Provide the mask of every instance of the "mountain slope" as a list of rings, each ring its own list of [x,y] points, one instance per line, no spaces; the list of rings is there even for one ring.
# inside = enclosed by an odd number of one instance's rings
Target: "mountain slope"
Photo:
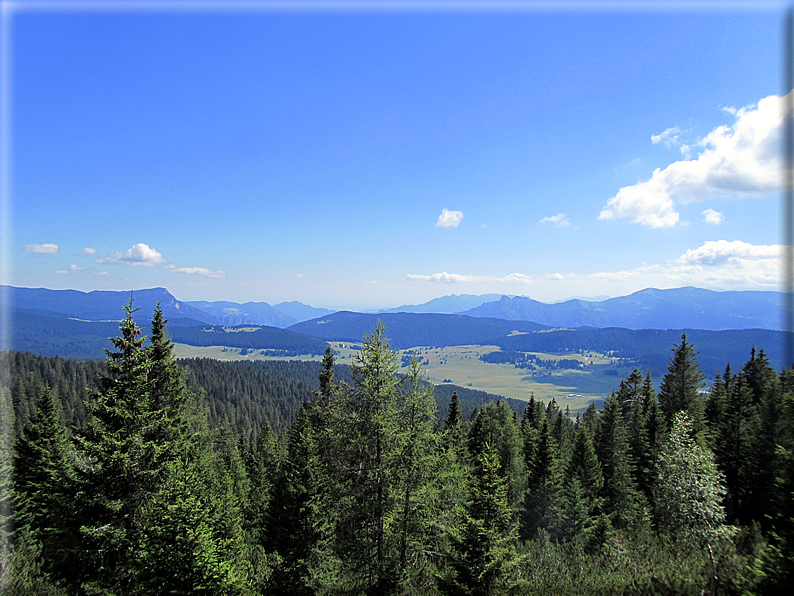
[[[232,326],[248,324],[269,326],[283,328],[296,323],[297,319],[277,310],[267,302],[248,302],[244,304],[225,301],[208,302],[204,301],[190,301],[188,304],[203,311],[216,318],[220,324]]]
[[[459,295],[451,295],[440,297],[418,305],[404,305],[399,307],[374,311],[372,312],[387,313],[395,313],[399,312],[412,313],[458,314],[464,311],[475,308],[485,303],[499,300],[502,296],[498,294],[472,295],[465,294]]]
[[[543,303],[525,297],[503,298],[460,313],[474,317],[486,317],[520,321],[531,321],[554,327],[622,327],[630,329],[679,329],[684,328],[714,330],[739,329],[782,329],[782,312],[785,296],[779,292],[739,291],[718,292],[690,287],[664,290],[645,289],[626,296],[595,302],[573,300],[552,304]]]
[[[403,349],[418,346],[433,346],[483,344],[493,343],[496,339],[505,337],[513,331],[528,332],[545,329],[545,326],[530,322],[513,321],[479,318],[457,315],[422,313],[386,313],[374,314],[342,311],[324,317],[290,326],[288,330],[294,331],[327,340],[361,342],[365,334],[373,330],[378,319],[386,325],[386,336],[390,339],[392,349]]]
[[[223,325],[238,325],[251,324],[285,328],[296,323],[322,316],[334,312],[330,310],[312,307],[296,301],[288,302],[283,302],[273,306],[266,302],[247,302],[243,304],[226,301],[189,301],[188,304],[213,316]]]
[[[85,292],[74,290],[53,290],[42,288],[25,288],[5,286],[6,294],[11,303],[3,306],[21,309],[43,311],[87,321],[120,321],[123,316],[123,307],[127,305],[131,296],[134,300],[133,307],[138,309],[134,317],[137,322],[150,320],[158,300],[166,319],[192,319],[202,323],[217,324],[215,317],[184,302],[180,302],[164,288],[143,289],[131,291],[98,291]]]

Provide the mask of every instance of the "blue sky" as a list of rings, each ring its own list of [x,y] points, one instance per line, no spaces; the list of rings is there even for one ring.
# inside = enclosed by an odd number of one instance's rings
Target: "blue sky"
[[[454,9],[344,10],[336,3],[326,10],[201,10],[197,3],[174,10],[142,10],[143,2],[121,10],[95,10],[67,2],[65,10],[35,9],[23,2],[6,12],[6,100],[9,106],[10,189],[6,197],[5,284],[33,287],[124,290],[164,285],[180,300],[298,301],[322,307],[361,309],[414,304],[447,294],[505,293],[552,301],[574,296],[618,296],[647,287],[699,286],[714,289],[779,289],[781,78],[783,4],[686,10],[632,4],[632,9],[541,9],[529,3],[510,11]]]

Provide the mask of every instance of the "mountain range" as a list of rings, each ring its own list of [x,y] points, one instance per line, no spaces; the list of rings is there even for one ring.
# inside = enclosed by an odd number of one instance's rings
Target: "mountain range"
[[[243,322],[238,325],[223,324],[217,317],[186,302],[180,302],[163,288],[118,292],[33,289],[0,287],[0,296],[11,317],[10,348],[16,351],[75,358],[102,358],[109,339],[117,333],[124,306],[133,298],[136,320],[146,334],[155,304],[160,303],[174,342],[197,346],[226,346],[287,356],[323,353],[327,341],[361,342],[379,320],[385,323],[392,348],[400,349],[421,346],[496,345],[506,352],[556,352],[589,350],[601,353],[610,352],[653,369],[657,375],[668,365],[670,347],[684,331],[696,342],[704,368],[711,374],[727,363],[741,365],[753,347],[765,349],[775,369],[784,366],[783,357],[792,335],[773,330],[782,315],[783,294],[775,292],[711,292],[694,288],[671,290],[645,290],[625,297],[596,302],[573,300],[551,305],[519,297],[503,297],[468,310],[470,314],[325,312],[322,316],[292,324],[286,329]],[[313,307],[284,302],[281,306],[302,317],[313,313]],[[269,312],[276,309],[262,303],[246,303],[245,313]],[[235,303],[197,303],[222,309],[235,309]],[[540,321],[522,320],[518,317],[534,318]]]
[[[297,323],[329,314],[335,311],[327,309],[311,307],[296,301],[284,302],[272,306],[266,302],[247,302],[243,304],[224,301],[209,302],[203,301],[189,301],[184,303],[201,310],[210,315],[214,316],[218,324],[227,325],[242,325],[246,324],[261,325],[284,328]]]
[[[594,302],[575,299],[553,304],[544,303],[525,297],[502,297],[498,300],[485,303],[460,313],[468,316],[496,318],[520,321],[530,321],[554,327],[621,327],[631,329],[677,329],[681,328],[715,330],[742,329],[760,329],[781,330],[785,296],[782,292],[758,291],[734,291],[718,292],[691,287],[663,290],[648,288],[626,296]]]
[[[527,297],[492,294],[444,296],[419,305],[407,305],[365,314],[424,313],[465,315],[469,317],[531,322],[555,328],[593,327],[597,328],[616,327],[631,329],[701,329],[708,330],[753,329],[783,330],[784,293],[771,291],[734,291],[718,292],[690,287],[663,290],[648,288],[629,295],[597,301],[575,299],[554,303],[544,303]],[[164,288],[140,289],[133,292],[57,290],[4,286],[1,295],[15,308],[53,313],[88,321],[120,320],[123,308],[133,296],[138,318],[148,320],[158,300],[171,326],[212,325],[252,325],[284,328],[330,315],[336,311],[311,306],[294,301],[271,305],[265,302],[195,301],[179,301]]]

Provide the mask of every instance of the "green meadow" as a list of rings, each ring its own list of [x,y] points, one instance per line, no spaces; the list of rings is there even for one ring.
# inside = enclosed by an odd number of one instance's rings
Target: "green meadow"
[[[541,353],[531,353],[543,360],[576,360],[584,364],[584,369],[540,369],[532,371],[509,364],[494,364],[481,361],[481,355],[500,350],[495,346],[468,345],[445,347],[418,347],[397,351],[406,369],[408,360],[413,355],[419,357],[428,379],[435,384],[447,383],[527,401],[531,395],[544,401],[554,398],[563,408],[567,406],[574,410],[586,407],[594,400],[603,400],[631,372],[631,368],[621,369],[615,374],[617,359],[601,354]],[[249,350],[243,355],[240,348],[215,346],[211,347],[198,347],[175,343],[174,354],[179,358],[209,358],[228,361],[259,360],[286,360],[295,358],[264,356],[261,350]],[[337,364],[351,364],[361,345],[348,342],[329,342],[335,351]],[[320,360],[322,357],[303,355],[300,360]]]

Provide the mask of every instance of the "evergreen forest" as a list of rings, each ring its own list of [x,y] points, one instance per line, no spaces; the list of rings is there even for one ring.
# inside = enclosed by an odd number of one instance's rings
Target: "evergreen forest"
[[[401,357],[391,348],[381,321],[365,337],[351,367],[338,366],[329,347],[321,363],[262,362],[231,365],[205,360],[177,363],[160,306],[154,310],[148,339],[134,320],[131,301],[104,360],[82,362],[7,352],[0,396],[0,593],[56,595],[201,594],[213,595],[304,594],[433,594],[456,595],[551,594],[788,594],[794,571],[794,368],[776,372],[763,350],[748,345],[748,361],[736,370],[726,367],[708,386],[686,334],[675,345],[658,391],[648,374],[635,369],[603,403],[574,417],[555,402],[497,400],[427,384],[417,358],[400,374]]]

